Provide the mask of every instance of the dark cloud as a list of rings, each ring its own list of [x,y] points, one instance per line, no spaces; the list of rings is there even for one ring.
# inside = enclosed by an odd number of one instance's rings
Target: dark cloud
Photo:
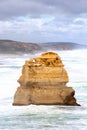
[[[74,15],[78,14],[87,13],[87,0],[0,0],[0,19],[6,19],[22,16],[27,16],[27,15],[31,17],[40,17],[44,15],[53,15],[55,16],[61,14],[65,14]]]

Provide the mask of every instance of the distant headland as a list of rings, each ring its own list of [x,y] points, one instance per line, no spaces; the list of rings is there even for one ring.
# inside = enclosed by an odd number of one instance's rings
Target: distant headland
[[[87,45],[83,45],[75,43],[69,42],[55,42],[39,43],[34,43],[28,42],[30,43],[16,41],[10,40],[0,40],[0,54],[15,54],[19,55],[24,54],[33,54],[39,52],[53,50],[68,50],[81,49],[85,49],[83,48],[87,49]]]

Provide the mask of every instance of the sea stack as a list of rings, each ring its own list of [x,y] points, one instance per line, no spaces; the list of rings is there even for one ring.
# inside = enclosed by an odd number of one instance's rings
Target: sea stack
[[[14,100],[13,105],[31,105],[29,104],[42,105],[78,105],[74,96],[75,94],[75,92],[72,87],[67,87],[66,84],[69,80],[68,79],[68,75],[65,69],[61,59],[59,55],[57,53],[51,52],[46,52],[48,53],[44,53],[38,57],[30,59],[27,61],[25,63],[22,70],[22,74],[18,80],[18,81],[20,85],[17,89],[17,90],[14,96]]]

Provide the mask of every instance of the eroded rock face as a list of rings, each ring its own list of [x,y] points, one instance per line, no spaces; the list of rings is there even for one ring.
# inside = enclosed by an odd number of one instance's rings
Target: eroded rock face
[[[25,62],[25,65],[23,66],[22,73],[21,77],[18,80],[18,81],[20,85],[17,90],[14,96],[14,100],[13,105],[27,105],[31,104],[44,105],[79,105],[76,103],[76,99],[74,97],[75,92],[71,87],[67,87],[66,84],[68,81],[68,76],[60,57],[59,56],[58,54],[51,52],[47,52],[49,53],[45,53],[40,56],[36,58],[31,59]]]

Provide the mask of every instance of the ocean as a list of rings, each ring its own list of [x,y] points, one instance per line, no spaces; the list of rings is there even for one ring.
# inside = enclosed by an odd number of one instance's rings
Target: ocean
[[[87,50],[73,50],[69,51],[54,51],[59,54],[68,73],[69,78],[69,82],[66,86],[72,86],[75,91],[75,96],[77,100],[77,102],[82,106],[66,106],[52,105],[48,106],[44,105],[38,105],[20,106],[12,106],[14,94],[16,90],[19,85],[17,82],[17,80],[21,74],[22,67],[26,60],[27,60],[31,57],[35,57],[40,54],[32,55],[10,56],[0,56],[0,130],[87,130]]]

